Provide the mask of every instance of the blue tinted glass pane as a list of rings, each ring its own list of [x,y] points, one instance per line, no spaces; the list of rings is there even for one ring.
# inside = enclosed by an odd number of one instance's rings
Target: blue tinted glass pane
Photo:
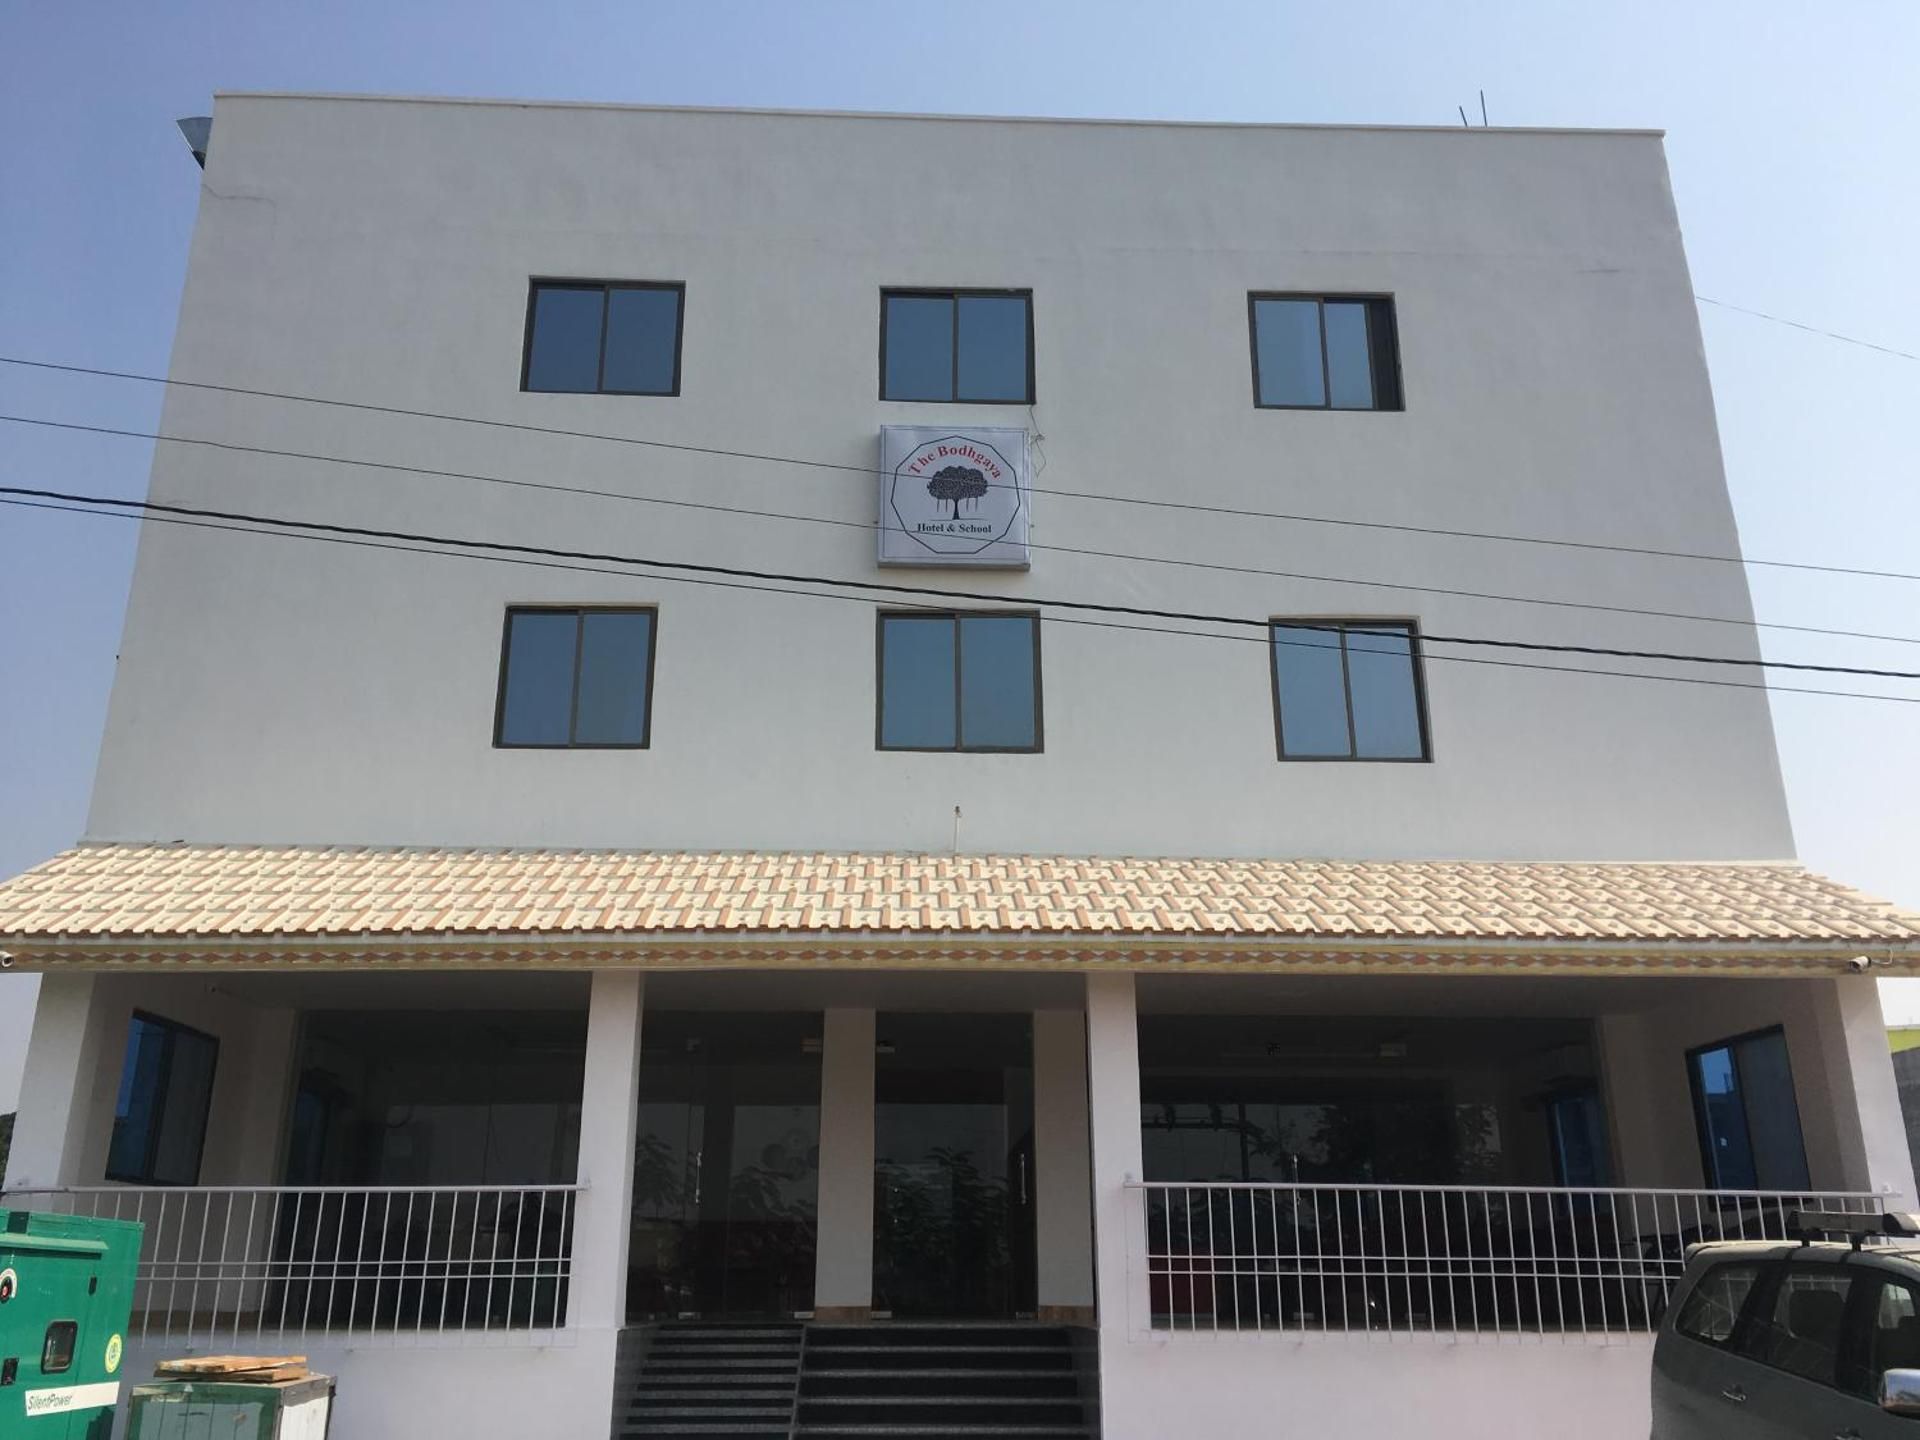
[[[958,329],[959,368],[956,391],[959,399],[983,401],[1024,401],[1028,399],[1028,304],[1024,298],[965,296],[958,298]]]
[[[946,298],[894,296],[886,299],[885,372],[885,398],[900,400],[949,400],[953,398],[953,300]]]
[[[107,1167],[108,1176],[147,1180],[147,1159],[161,1099],[160,1082],[166,1033],[160,1028],[136,1016],[130,1024],[117,1099]]]
[[[1806,1190],[1810,1182],[1785,1036],[1780,1033],[1770,1033],[1742,1041],[1738,1047],[1738,1069],[1756,1187],[1769,1189]]]
[[[1325,303],[1325,336],[1327,367],[1331,390],[1332,408],[1371,409],[1375,403],[1367,330],[1367,308],[1364,302],[1330,302]]]
[[[1034,686],[1034,646],[1036,622],[1028,617],[963,617],[960,621],[961,667],[961,741],[967,748],[1031,748],[1037,744]]]
[[[573,738],[576,744],[642,744],[646,740],[648,655],[653,616],[646,612],[589,612],[583,615],[577,708]]]
[[[1356,755],[1371,758],[1420,758],[1424,752],[1420,727],[1410,635],[1407,631],[1382,627],[1379,632],[1349,631],[1347,636],[1348,672]]]
[[[1327,402],[1322,362],[1318,303],[1310,300],[1259,300],[1255,302],[1255,328],[1261,405],[1321,406]]]
[[[1338,632],[1286,626],[1273,626],[1273,644],[1283,754],[1290,757],[1346,756],[1351,753],[1347,725],[1347,710]]]
[[[574,656],[579,620],[575,612],[518,612],[512,617],[508,639],[508,653],[499,738],[502,745],[563,745],[569,742],[573,690]]]
[[[1702,1111],[1700,1118],[1709,1158],[1709,1183],[1716,1188],[1748,1189],[1757,1188],[1754,1163],[1737,1071],[1730,1048],[1722,1047],[1695,1055],[1694,1064]]]
[[[883,621],[881,744],[886,747],[950,748],[956,745],[954,679],[955,622],[950,618],[887,618]]]
[[[194,1184],[198,1179],[199,1163],[209,1107],[217,1046],[209,1037],[176,1028],[172,1036],[172,1049],[166,1071],[151,1178],[161,1184]]]
[[[673,392],[680,294],[674,289],[613,289],[608,293],[607,329],[602,387],[609,392],[664,394]]]
[[[598,388],[599,358],[604,292],[600,289],[541,287],[536,290],[532,339],[528,357],[527,388],[534,391],[593,392]]]

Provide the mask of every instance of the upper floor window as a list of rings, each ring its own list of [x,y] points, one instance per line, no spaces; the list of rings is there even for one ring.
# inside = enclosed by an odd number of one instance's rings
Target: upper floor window
[[[879,616],[877,747],[883,750],[988,751],[1036,752],[1042,749],[1038,616],[1000,612],[939,614],[918,612]]]
[[[881,398],[885,400],[1031,404],[1034,394],[1030,291],[888,290],[882,293]]]
[[[1256,406],[1267,408],[1312,408],[1358,410],[1402,410],[1394,303],[1387,297],[1255,294],[1249,297]]]
[[[507,615],[496,716],[495,745],[504,748],[644,748],[649,744],[651,691],[656,613],[653,609],[515,607]]]
[[[106,1165],[106,1179],[133,1184],[193,1185],[198,1179],[218,1049],[218,1040],[195,1029],[137,1011],[129,1026]]]
[[[531,286],[521,388],[528,391],[672,396],[679,393],[684,286],[676,283],[537,280]]]
[[[1276,620],[1270,625],[1272,672],[1279,754],[1282,760],[1310,759],[1423,761],[1430,758],[1417,631],[1410,623],[1349,620]]]

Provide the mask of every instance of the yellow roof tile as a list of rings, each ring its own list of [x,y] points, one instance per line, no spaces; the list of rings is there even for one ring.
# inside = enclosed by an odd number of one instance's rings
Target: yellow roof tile
[[[187,940],[198,935],[269,940],[342,935],[392,938],[555,934],[652,937],[728,934],[965,936],[1190,936],[1205,945],[1226,937],[1644,944],[1683,947],[1768,944],[1829,950],[1842,945],[1920,955],[1920,918],[1787,864],[1385,862],[840,854],[536,851],[93,844],[70,851],[0,887],[0,946]]]

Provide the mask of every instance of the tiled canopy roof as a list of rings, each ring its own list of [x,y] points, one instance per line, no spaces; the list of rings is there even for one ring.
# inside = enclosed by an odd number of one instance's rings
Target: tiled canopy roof
[[[0,887],[0,947],[29,962],[114,952],[184,960],[248,945],[255,956],[356,942],[364,954],[420,943],[463,946],[460,953],[554,958],[588,943],[637,951],[677,942],[683,960],[701,945],[782,940],[825,957],[824,942],[859,938],[885,945],[961,941],[953,956],[1006,946],[1061,956],[1090,946],[1111,953],[1139,943],[1203,958],[1211,954],[1525,952],[1769,954],[1788,959],[1828,959],[1867,954],[1920,962],[1920,918],[1786,864],[1344,862],[1291,860],[1107,859],[1012,856],[473,850],[97,844],[70,851]]]

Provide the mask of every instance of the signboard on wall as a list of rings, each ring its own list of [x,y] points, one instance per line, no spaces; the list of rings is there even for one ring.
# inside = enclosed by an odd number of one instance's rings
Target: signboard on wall
[[[1029,568],[1030,474],[1027,430],[1017,428],[884,426],[880,438],[878,561],[882,565]]]

